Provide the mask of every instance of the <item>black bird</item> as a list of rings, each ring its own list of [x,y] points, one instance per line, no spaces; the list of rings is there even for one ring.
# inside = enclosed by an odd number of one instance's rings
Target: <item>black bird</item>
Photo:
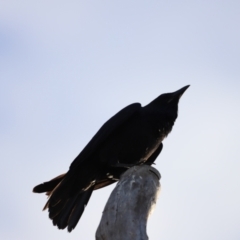
[[[188,85],[175,92],[171,93],[162,94],[147,105],[142,107],[140,103],[131,104],[120,111],[106,122],[93,137],[72,163],[67,173],[61,175],[49,181],[34,187],[33,192],[39,193],[46,192],[49,198],[43,210],[48,209],[50,218],[59,229],[63,229],[67,227],[69,232],[73,230],[77,224],[90,198],[93,191],[111,184],[117,181],[122,173],[128,168],[136,165],[145,164],[151,165],[155,160],[163,148],[162,141],[171,131],[178,114],[178,103],[181,96],[189,86]]]

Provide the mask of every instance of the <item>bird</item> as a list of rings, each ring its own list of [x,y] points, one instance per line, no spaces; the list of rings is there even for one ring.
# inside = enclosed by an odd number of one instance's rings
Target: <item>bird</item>
[[[43,209],[44,210],[48,209],[49,217],[52,221],[54,226],[56,226],[60,229],[66,229],[70,232],[75,228],[78,223],[91,196],[93,191],[109,185],[118,181],[122,173],[131,167],[144,164],[152,165],[162,150],[163,146],[162,142],[168,135],[171,131],[178,114],[178,104],[181,97],[190,85],[188,85],[174,92],[162,94],[145,106],[143,106],[139,103],[134,103],[129,105],[121,110],[108,120],[97,132],[74,160],[71,164],[67,172],[56,177],[33,188],[33,193],[46,193],[48,199]]]

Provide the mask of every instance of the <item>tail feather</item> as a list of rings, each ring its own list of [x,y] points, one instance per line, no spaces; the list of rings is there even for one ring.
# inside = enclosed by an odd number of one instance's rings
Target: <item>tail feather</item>
[[[99,180],[97,181],[94,187],[94,191],[95,190],[105,187],[118,181],[119,180],[108,179],[110,178],[104,178],[106,179]]]
[[[85,209],[86,206],[92,194],[94,187],[93,185],[92,187],[82,194],[78,196],[76,203],[72,211],[70,217],[69,215],[68,226],[68,231],[71,232],[76,226]]]
[[[45,182],[34,187],[33,190],[34,193],[41,193],[46,192],[48,196],[52,190],[61,182],[66,174],[62,174],[54,178],[47,182]]]
[[[64,208],[68,201],[68,198],[67,200],[63,199],[64,200],[61,200],[57,203],[53,205],[48,205],[49,217],[50,219],[54,219],[55,217],[59,215]]]
[[[62,209],[61,213],[53,219],[54,226],[55,225],[57,225],[59,229],[63,229],[67,227],[68,225],[68,220],[71,213],[76,203],[76,201],[78,197],[78,195],[75,196],[75,197],[71,199],[71,201],[68,200],[68,201],[65,206],[64,209]]]

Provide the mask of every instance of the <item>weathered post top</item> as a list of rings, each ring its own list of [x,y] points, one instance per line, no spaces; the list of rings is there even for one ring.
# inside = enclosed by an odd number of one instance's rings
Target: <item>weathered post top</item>
[[[146,231],[147,220],[153,207],[156,203],[160,188],[160,183],[159,181],[161,177],[159,172],[153,167],[146,165],[142,165],[140,166],[136,166],[129,169],[122,175],[117,185],[111,194],[104,209],[102,217],[96,233],[96,240],[147,240],[148,238]]]

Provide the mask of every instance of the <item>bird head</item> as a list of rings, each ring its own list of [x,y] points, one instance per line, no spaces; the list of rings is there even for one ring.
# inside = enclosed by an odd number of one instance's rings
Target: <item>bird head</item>
[[[179,101],[184,92],[185,92],[190,85],[188,85],[174,92],[170,93],[166,93],[161,95],[156,99],[158,102],[158,104],[162,105],[167,106],[167,105],[178,104]]]
[[[151,102],[151,103],[146,106],[146,107],[149,106],[150,108],[153,107],[159,111],[166,116],[172,119],[174,122],[177,117],[178,113],[178,104],[180,99],[183,94],[187,89],[190,85],[188,85],[174,92],[170,93],[166,93],[162,94]]]

